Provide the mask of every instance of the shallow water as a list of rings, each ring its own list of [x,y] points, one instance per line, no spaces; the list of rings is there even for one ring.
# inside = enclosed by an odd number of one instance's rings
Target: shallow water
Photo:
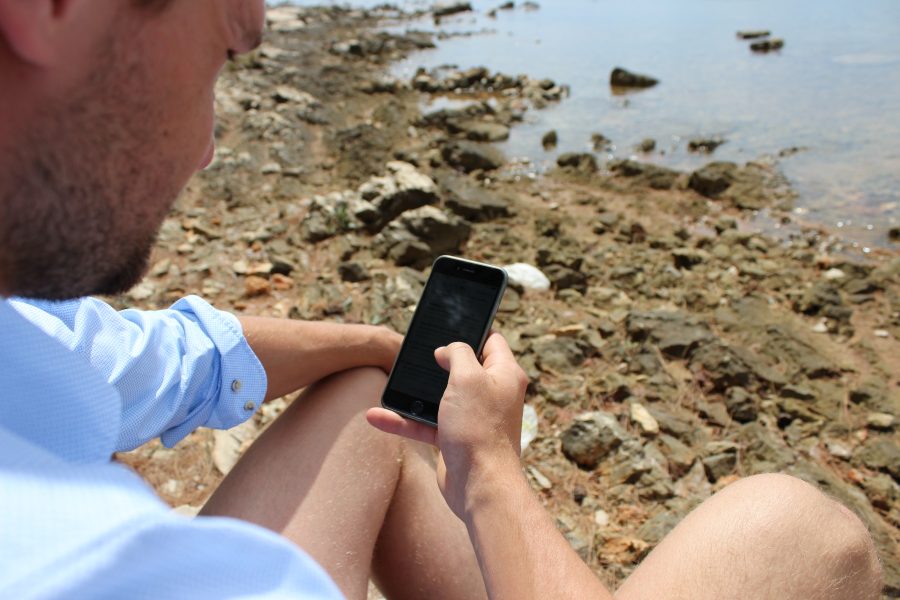
[[[538,170],[551,164],[559,152],[590,149],[590,134],[598,131],[614,142],[610,154],[619,157],[633,156],[686,170],[714,159],[743,161],[795,147],[801,150],[781,159],[781,166],[800,194],[797,206],[802,219],[838,227],[845,237],[861,247],[888,245],[887,230],[900,223],[900,1],[870,0],[854,3],[838,0],[680,0],[629,0],[545,0],[535,12],[518,7],[489,19],[484,13],[501,2],[475,0],[476,13],[445,19],[439,26],[428,20],[402,28],[451,31],[479,31],[490,28],[492,33],[438,41],[439,49],[417,53],[393,68],[398,75],[409,76],[419,67],[455,64],[463,68],[480,65],[507,73],[551,78],[571,86],[571,97],[544,110],[528,112],[526,123],[513,129],[510,140],[500,146],[512,157],[529,158]],[[615,65],[652,75],[662,82],[654,88],[622,95],[614,94],[607,81]],[[734,32],[745,29],[768,29],[787,43],[779,53],[755,54]],[[723,137],[727,142],[710,155],[688,153],[686,140],[699,136]],[[539,138],[551,128],[559,131],[559,145],[552,153],[542,150]],[[640,155],[634,148],[644,138],[656,139],[657,152]]]

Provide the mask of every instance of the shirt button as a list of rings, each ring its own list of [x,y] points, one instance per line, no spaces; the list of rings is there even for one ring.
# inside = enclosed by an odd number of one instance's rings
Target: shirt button
[[[250,401],[248,401],[244,406],[245,411],[250,411],[254,410],[256,406],[254,402]]]
[[[236,393],[240,391],[242,384],[240,380],[236,379],[232,381],[231,386],[231,390]]]

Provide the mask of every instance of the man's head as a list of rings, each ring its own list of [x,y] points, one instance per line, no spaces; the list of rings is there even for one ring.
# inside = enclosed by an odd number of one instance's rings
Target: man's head
[[[59,299],[97,293],[115,293],[131,287],[142,275],[159,226],[187,179],[212,158],[213,94],[215,80],[227,57],[258,45],[264,18],[264,0],[0,0],[0,275],[0,294]]]

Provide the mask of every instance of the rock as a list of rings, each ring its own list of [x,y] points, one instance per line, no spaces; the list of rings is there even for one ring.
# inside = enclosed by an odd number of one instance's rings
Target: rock
[[[703,373],[703,378],[708,380],[712,385],[712,390],[723,392],[730,387],[747,387],[763,385],[782,385],[787,382],[784,377],[767,366],[754,354],[746,348],[728,345],[720,341],[716,341],[712,343],[701,345],[691,356],[691,365],[696,369],[701,369]]]
[[[251,275],[246,277],[244,282],[245,292],[245,296],[250,297],[254,297],[269,294],[271,291],[271,285],[269,281],[261,276]]]
[[[900,241],[900,226],[893,226],[888,231],[888,239],[892,242],[896,242]]]
[[[688,149],[690,152],[711,153],[715,151],[719,146],[725,143],[725,140],[720,138],[696,138],[688,141]]]
[[[900,486],[887,475],[882,474],[878,474],[873,476],[863,478],[861,485],[873,506],[882,510],[888,510],[900,500]]]
[[[587,275],[574,269],[558,264],[550,264],[545,267],[545,272],[553,287],[558,290],[563,290],[572,289],[584,294],[587,290]]]
[[[505,125],[499,123],[487,121],[464,121],[457,123],[458,129],[466,139],[477,142],[495,142],[507,140],[510,134],[510,129]]]
[[[664,510],[646,521],[637,531],[640,538],[652,545],[659,543],[681,520],[683,516],[666,510]]]
[[[753,396],[743,388],[739,387],[733,387],[726,390],[725,405],[730,417],[737,422],[744,423],[752,421],[756,419],[758,413]]]
[[[468,12],[473,10],[472,6],[470,2],[438,2],[433,5],[432,12],[435,17],[443,17],[464,12]]]
[[[900,481],[900,447],[895,440],[884,437],[870,437],[854,454],[854,459],[870,469],[887,472],[896,480]]]
[[[383,176],[373,177],[361,186],[358,191],[362,199],[374,208],[375,213],[371,213],[365,205],[362,210],[357,206],[353,213],[364,222],[370,230],[377,231],[404,212],[438,202],[438,188],[433,180],[419,171],[412,164],[400,161],[391,161],[386,164],[387,174]]]
[[[746,475],[780,471],[795,462],[794,453],[779,436],[768,428],[760,421],[755,421],[741,427],[736,437],[736,441],[742,446],[742,465]]]
[[[509,200],[486,189],[468,177],[456,176],[447,176],[441,179],[441,186],[445,194],[445,206],[455,213],[471,221],[485,221],[500,217],[510,216]]]
[[[751,43],[750,47],[751,51],[764,53],[779,50],[784,47],[785,43],[783,39],[779,38],[770,38],[772,39],[763,40]]]
[[[338,266],[338,273],[343,281],[352,282],[359,282],[371,279],[371,277],[365,266],[358,262],[354,261],[352,262],[343,263]]]
[[[258,428],[254,419],[249,419],[243,423],[228,430],[214,430],[212,454],[213,463],[220,473],[227,475],[234,466],[247,446],[254,440],[258,432]]]
[[[581,172],[592,173],[598,170],[596,159],[592,154],[584,153],[569,152],[560,155],[557,159],[557,165],[560,167],[569,167]]]
[[[599,462],[621,445],[628,435],[613,416],[607,413],[597,411],[580,415],[561,436],[562,450],[565,456],[583,468],[592,469],[596,467]]]
[[[741,30],[743,31],[738,31],[736,35],[740,39],[755,39],[767,37],[772,33],[768,30]]]
[[[677,171],[648,163],[644,163],[628,159],[611,161],[608,166],[611,172],[623,177],[633,178],[653,189],[671,189],[674,185],[681,174]]]
[[[697,318],[684,313],[668,311],[662,311],[644,312],[634,311],[628,314],[626,322],[626,329],[630,337],[635,341],[641,342],[647,340],[655,343],[664,354],[678,358],[686,358],[701,344],[712,341],[714,337],[707,324]]]
[[[656,141],[651,138],[646,138],[637,146],[637,150],[643,153],[648,153],[653,152],[656,148]]]
[[[424,206],[404,213],[397,219],[389,224],[374,240],[375,251],[379,256],[390,258],[399,266],[409,266],[415,269],[423,269],[431,264],[433,260],[442,254],[458,254],[463,242],[467,240],[471,231],[471,226],[465,221],[455,215],[449,214],[433,206]]]
[[[725,442],[714,442],[706,445],[705,452],[709,454],[701,459],[706,471],[709,480],[714,483],[720,479],[733,472],[737,464],[737,447],[732,444]]]
[[[558,135],[556,130],[551,130],[545,134],[542,138],[541,142],[544,149],[548,150],[556,147],[558,143]]]
[[[490,146],[469,142],[454,142],[443,146],[442,155],[447,164],[458,170],[468,173],[478,170],[489,171],[497,169],[505,163],[505,159],[500,151]]]
[[[678,478],[688,472],[696,459],[696,454],[686,445],[677,439],[667,434],[662,434],[658,441],[662,454],[667,458],[669,471],[672,473],[673,477]]]
[[[719,198],[737,179],[737,174],[738,167],[735,163],[729,162],[714,162],[708,164],[693,172],[690,177],[688,183],[688,187],[702,195],[711,198]]]
[[[598,527],[604,528],[609,525],[610,519],[608,513],[601,509],[599,509],[594,512],[594,522]]]
[[[574,367],[579,366],[586,358],[584,351],[578,341],[570,337],[551,337],[540,339],[533,344],[532,349],[537,358],[537,364],[542,370],[554,372],[567,371]]]
[[[604,135],[600,133],[593,133],[591,136],[591,143],[594,151],[599,152],[605,151],[611,149],[612,145],[612,141]]]
[[[679,269],[691,269],[695,266],[709,261],[711,257],[707,251],[695,248],[678,248],[672,251],[673,265]]]
[[[542,271],[535,267],[526,263],[514,263],[503,267],[507,274],[510,283],[528,289],[542,291],[550,289],[550,281]]]
[[[642,404],[635,402],[630,405],[630,416],[632,421],[640,426],[643,433],[653,436],[657,435],[660,429],[657,421],[647,410]]]
[[[614,87],[639,88],[645,88],[655,86],[659,81],[651,76],[631,72],[621,67],[615,67],[611,73],[610,78],[610,85]]]
[[[869,413],[866,418],[867,426],[872,429],[886,431],[893,429],[896,423],[896,419],[893,415],[886,413]]]

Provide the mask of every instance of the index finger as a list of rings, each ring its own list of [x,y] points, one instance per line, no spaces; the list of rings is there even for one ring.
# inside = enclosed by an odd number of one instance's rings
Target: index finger
[[[506,366],[519,366],[508,344],[505,339],[500,333],[493,331],[488,338],[483,349],[483,365],[485,369],[489,369]]]

